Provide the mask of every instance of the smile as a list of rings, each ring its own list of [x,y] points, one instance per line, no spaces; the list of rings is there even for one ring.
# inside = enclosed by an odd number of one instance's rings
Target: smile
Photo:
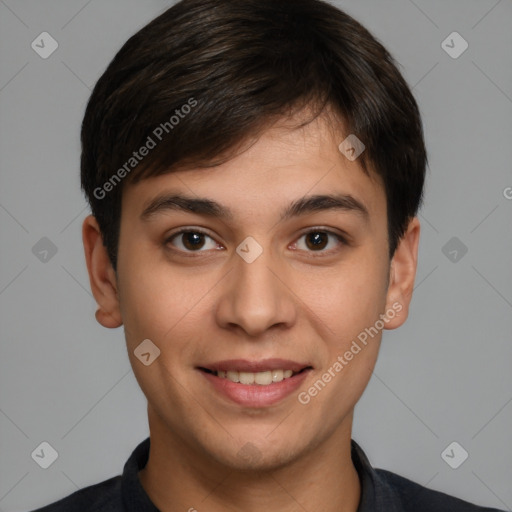
[[[268,370],[256,373],[252,372],[226,371],[211,372],[218,377],[227,379],[235,383],[239,383],[247,385],[255,384],[256,385],[266,386],[276,382],[280,382],[301,372],[294,372],[291,370],[276,369],[278,370]]]
[[[309,365],[281,359],[268,359],[263,361],[232,360],[220,362],[205,366],[196,367],[205,378],[213,391],[224,399],[246,407],[257,408],[266,407],[279,402],[291,394],[302,384],[313,367]]]

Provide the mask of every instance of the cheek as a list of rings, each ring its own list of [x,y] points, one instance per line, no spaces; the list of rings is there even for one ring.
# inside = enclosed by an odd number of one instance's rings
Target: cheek
[[[152,340],[161,350],[161,362],[168,368],[194,346],[194,341],[198,334],[198,326],[204,325],[205,319],[204,309],[208,303],[208,293],[212,288],[212,283],[207,279],[191,275],[190,269],[181,271],[166,264],[153,262],[149,264],[140,257],[135,256],[129,260],[126,260],[120,274],[120,304],[128,346],[132,350],[145,338]]]
[[[345,266],[341,266],[335,270],[329,268],[324,274],[304,275],[299,281],[297,294],[321,322],[325,330],[324,334],[330,339],[332,344],[338,348],[343,347],[347,339],[358,335],[361,330],[374,324],[384,310],[386,303],[386,269],[381,265],[376,264],[375,260],[366,261],[363,254],[360,258],[356,258]]]

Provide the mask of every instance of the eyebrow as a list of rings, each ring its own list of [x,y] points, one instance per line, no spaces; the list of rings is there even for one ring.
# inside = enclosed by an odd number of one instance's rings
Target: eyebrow
[[[208,217],[226,220],[234,220],[234,214],[229,208],[211,199],[205,198],[189,197],[179,193],[171,194],[158,195],[146,204],[140,216],[141,220],[148,221],[156,215],[170,211],[181,211],[190,212]],[[303,197],[289,204],[281,213],[281,221],[287,220],[291,218],[317,212],[333,210],[342,211],[359,215],[365,222],[369,222],[369,211],[363,203],[351,195],[341,194],[313,195]]]

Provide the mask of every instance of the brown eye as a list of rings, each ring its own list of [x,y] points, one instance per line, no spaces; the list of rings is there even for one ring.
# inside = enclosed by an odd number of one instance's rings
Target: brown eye
[[[334,252],[342,246],[348,244],[344,237],[336,233],[326,230],[315,228],[303,234],[298,241],[294,244],[296,248],[309,252],[326,253],[328,254]],[[305,238],[305,242],[300,241]],[[329,249],[325,250],[327,246]]]
[[[218,247],[218,245],[208,234],[195,230],[183,230],[174,234],[165,241],[165,244],[171,244],[179,250],[183,252],[205,252],[201,249],[214,249]],[[210,242],[210,247],[208,247],[208,239]]]
[[[306,244],[309,249],[314,250],[320,249],[324,249],[328,242],[329,237],[327,233],[323,232],[314,232],[306,234]]]
[[[193,250],[202,248],[204,244],[204,235],[200,233],[189,232],[191,233],[184,233],[181,235],[181,239],[184,246],[185,247],[190,250]]]

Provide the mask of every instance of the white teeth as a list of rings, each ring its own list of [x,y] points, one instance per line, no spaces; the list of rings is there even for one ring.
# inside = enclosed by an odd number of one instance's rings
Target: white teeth
[[[263,385],[267,385],[271,383],[272,383],[272,374],[269,370],[264,372],[260,372],[253,375],[255,375],[254,381],[256,384]]]
[[[239,373],[235,371],[228,371],[226,375],[227,378],[232,381],[238,383],[239,381]],[[218,375],[219,377],[222,375]]]
[[[239,372],[239,382],[242,384],[253,384],[255,379],[255,374],[253,373],[243,372]]]
[[[284,371],[282,370],[273,370],[272,373],[272,381],[275,382],[279,382],[283,380],[284,376]]]
[[[219,371],[216,373],[219,378],[226,378],[231,381],[237,383],[247,384],[268,385],[274,382],[280,382],[286,378],[290,378],[293,374],[293,370],[284,370],[281,369],[277,370],[272,370],[254,373],[250,372],[224,371]]]

